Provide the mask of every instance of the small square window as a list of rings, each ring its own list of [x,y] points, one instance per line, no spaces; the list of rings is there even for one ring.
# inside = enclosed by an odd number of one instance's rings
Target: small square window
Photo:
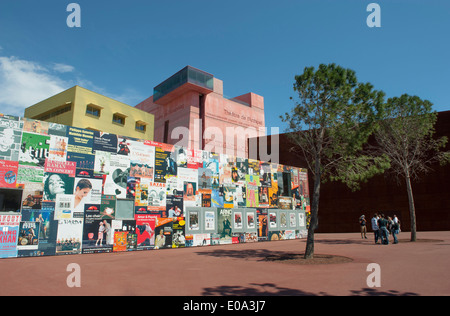
[[[113,122],[118,124],[123,125],[125,124],[125,117],[121,115],[117,114],[114,114],[113,117]]]
[[[145,132],[146,130],[146,124],[141,122],[136,122],[135,127],[136,130],[138,131]]]
[[[86,114],[88,114],[93,116],[100,117],[100,112],[102,111],[98,108],[90,105],[87,105],[86,110]]]

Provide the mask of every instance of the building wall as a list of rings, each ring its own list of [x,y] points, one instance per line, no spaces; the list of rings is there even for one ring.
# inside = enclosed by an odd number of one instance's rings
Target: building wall
[[[56,109],[70,105],[71,106],[71,110],[62,114],[57,115],[43,120],[66,125],[72,125],[74,115],[73,106],[77,87],[75,86],[49,98],[27,108],[25,110],[24,116],[28,118],[38,119],[42,120],[42,116],[49,114],[55,111]]]
[[[223,98],[223,82],[214,77],[214,91],[204,96],[205,111],[201,125],[197,120],[201,119],[200,100],[200,93],[195,91],[184,91],[174,99],[164,105],[155,104],[152,96],[135,106],[137,108],[155,115],[155,141],[164,142],[165,121],[169,121],[169,136],[175,127],[185,127],[189,129],[190,140],[180,143],[184,146],[202,149],[204,144],[216,152],[231,153],[238,156],[248,156],[248,150],[246,138],[250,135],[236,130],[234,145],[226,141],[226,128],[240,128],[244,130],[251,128],[256,131],[265,126],[264,109],[264,98],[251,92],[232,99]],[[214,134],[203,142],[201,138],[207,128]],[[168,138],[168,142],[172,144],[178,143],[179,139],[172,139]],[[177,95],[175,90],[172,94]]]
[[[4,115],[0,115],[0,223],[0,258],[114,252],[267,241],[303,238],[306,234],[308,204],[306,171],[302,169],[202,151],[191,151],[181,147],[142,139],[137,140],[80,128]],[[290,178],[288,193],[297,191],[296,197],[278,194],[280,179]]]
[[[319,207],[319,226],[317,232],[329,233],[348,232],[359,232],[358,219],[363,214],[370,218],[376,212],[381,212],[388,216],[397,215],[402,223],[402,229],[406,231],[410,230],[410,222],[409,207],[406,186],[403,182],[399,183],[386,173],[373,178],[361,186],[360,190],[353,192],[340,182],[334,182],[322,183]],[[429,231],[450,230],[450,197],[448,193],[450,186],[450,165],[442,166],[435,164],[430,173],[424,175],[419,181],[412,183],[416,209],[416,223],[418,231]],[[297,156],[290,151],[293,146],[285,134],[281,134],[277,145],[280,153],[280,163],[295,166],[306,165],[302,157]],[[450,111],[438,112],[438,118],[435,127],[437,137],[446,136],[450,139]],[[310,191],[314,183],[310,174]],[[271,136],[267,140],[269,147],[271,144]],[[446,150],[450,150],[450,144],[447,144]]]
[[[154,119],[153,115],[130,106],[123,103],[102,95],[81,87],[76,86],[61,93],[27,108],[25,111],[25,117],[32,118],[40,118],[47,113],[67,104],[71,104],[71,111],[44,120],[46,121],[106,132],[137,138],[153,140],[153,131]],[[90,104],[100,107],[100,118],[86,113],[86,106]],[[114,113],[120,113],[126,116],[124,125],[114,123],[112,119]],[[145,132],[136,130],[135,127],[136,121],[142,121],[148,124],[146,128]]]

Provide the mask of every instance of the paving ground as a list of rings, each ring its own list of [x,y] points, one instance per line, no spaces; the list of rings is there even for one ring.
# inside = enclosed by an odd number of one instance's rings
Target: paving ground
[[[409,243],[409,233],[405,232],[399,235],[400,243],[396,245],[375,245],[370,234],[368,240],[362,240],[359,234],[316,234],[316,254],[338,255],[350,258],[352,262],[333,264],[303,265],[265,260],[270,257],[303,252],[305,248],[305,240],[297,240],[229,245],[119,253],[26,258],[0,259],[0,296],[17,295],[23,296],[34,295],[56,296],[80,295],[95,296],[99,295],[164,296],[266,296],[273,295],[284,296],[319,295],[323,296],[376,295],[395,295],[450,296],[450,232],[418,232],[419,242]],[[66,270],[70,263],[77,263],[81,270],[81,287],[67,287],[67,280],[71,272]],[[366,271],[370,263],[379,264],[381,287],[368,287],[367,279],[372,280],[374,270]]]

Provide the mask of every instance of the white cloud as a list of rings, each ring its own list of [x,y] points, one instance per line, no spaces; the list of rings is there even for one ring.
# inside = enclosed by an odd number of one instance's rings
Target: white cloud
[[[47,67],[37,62],[20,59],[16,57],[8,57],[0,56],[0,113],[19,116],[24,116],[24,109],[34,104],[44,100],[69,88],[77,85],[109,97],[132,106],[141,102],[144,98],[139,92],[132,88],[124,88],[123,92],[119,92],[109,93],[107,89],[100,87],[76,72],[74,66],[58,63],[50,63]]]
[[[15,57],[0,57],[0,113],[22,116],[25,108],[63,91],[71,86],[70,83],[63,80],[57,76],[51,73],[49,69],[35,62],[28,61],[19,59]]]
[[[57,72],[62,73],[72,72],[76,69],[73,66],[59,63],[55,63],[53,66],[53,70]]]

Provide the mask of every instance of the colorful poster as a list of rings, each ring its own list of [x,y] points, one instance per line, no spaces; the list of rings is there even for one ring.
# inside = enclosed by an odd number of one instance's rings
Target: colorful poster
[[[102,179],[75,178],[75,182],[73,191],[74,197],[74,212],[84,212],[84,204],[101,204],[102,190],[102,183],[103,183]]]
[[[219,240],[220,244],[231,244],[232,242],[232,210],[223,208],[224,209],[218,209],[218,232],[220,236]]]
[[[46,158],[47,158],[49,153],[50,137],[45,135],[35,134],[24,132],[22,136],[22,142],[21,149],[19,156],[19,163],[22,165],[36,166],[40,167],[44,167]]]
[[[52,173],[65,174],[71,177],[75,177],[76,173],[76,163],[71,161],[65,161],[51,160],[49,157],[45,162],[44,168],[44,172],[48,173]]]
[[[216,215],[214,211],[205,211],[204,215],[205,217],[205,230],[208,231],[215,231],[216,227]]]
[[[158,143],[158,146],[155,147],[155,169],[154,182],[165,182],[168,177],[176,176],[178,171],[177,163],[172,157],[171,155],[174,149],[173,145]]]
[[[144,250],[153,249],[155,246],[155,234],[156,224],[158,219],[156,215],[140,214],[136,214],[135,217],[136,223],[137,245],[137,250]]]
[[[18,176],[17,183],[43,183],[44,179],[44,169],[39,167],[27,166],[22,166],[22,164],[18,170]]]
[[[51,135],[50,137],[50,141],[48,159],[56,161],[60,161],[62,162],[66,161],[67,157],[68,138],[63,136]]]
[[[103,186],[104,194],[111,195],[115,195],[119,199],[125,199],[126,197],[127,180],[129,175],[130,161],[128,156],[115,154],[111,154],[110,158],[109,171],[104,177],[104,182]]]
[[[32,249],[28,250],[21,248],[18,252],[18,256],[48,256],[55,255],[56,247],[56,242],[58,225],[58,221],[54,220],[54,212],[45,210],[37,209],[29,209],[27,210],[22,210],[22,221],[27,222],[35,222],[39,223],[38,245],[38,249]]]
[[[189,230],[192,231],[199,231],[200,229],[200,222],[199,211],[194,211],[190,210],[188,214]]]
[[[81,254],[83,235],[83,219],[62,219],[58,221],[58,229],[56,245],[56,255]]]
[[[165,211],[166,209],[166,186],[164,183],[150,182],[148,188],[148,210],[155,211]]]
[[[21,151],[21,142],[23,123],[19,117],[11,116],[0,114],[0,159],[3,160],[19,161],[19,154]]]
[[[95,131],[73,127],[68,127],[67,131],[68,145],[67,152],[77,153],[89,155],[94,155],[93,148]]]
[[[75,211],[74,208],[74,196],[71,194],[59,194],[56,196],[55,203],[55,209],[54,218],[55,220],[66,219],[79,218],[83,218],[83,215],[79,216],[74,216]],[[84,213],[79,211],[76,213],[80,213],[82,214]]]
[[[278,196],[278,208],[280,209],[287,210],[291,210],[295,209],[294,201],[295,200],[291,197],[280,196],[279,198]]]
[[[37,134],[48,135],[48,131],[49,123],[44,121],[35,120],[27,118],[23,118],[23,131],[26,132],[35,133]]]
[[[0,114],[0,159],[4,160],[8,160],[19,161],[19,154],[21,151],[21,144],[23,123],[19,117],[12,116],[8,115]]]
[[[17,248],[19,232],[19,227],[21,220],[21,215],[0,215],[0,258],[6,258],[17,257],[17,252],[18,252]]]
[[[243,228],[243,219],[242,212],[234,212],[234,229],[239,229],[239,230]]]
[[[177,196],[174,195],[170,196],[166,196],[166,207],[167,217],[171,218],[176,217],[183,217],[184,215],[183,201],[183,197],[181,196]]]
[[[40,223],[31,221],[22,221],[19,226],[19,232],[17,250],[37,250],[39,245],[39,241]]]
[[[128,247],[127,238],[128,232],[119,231],[115,231],[117,232],[114,232],[114,237],[113,252],[123,252],[127,251]]]
[[[55,201],[57,196],[61,194],[72,194],[74,187],[74,178],[69,176],[68,174],[46,172],[43,177],[44,181],[44,188],[43,201]]]
[[[0,187],[5,188],[16,188],[17,181],[18,177],[18,172],[19,166],[17,161],[10,161],[0,160]]]
[[[114,195],[102,195],[101,200],[100,211],[101,219],[114,219],[116,214],[116,196]]]
[[[99,150],[95,152],[94,167],[94,175],[97,176],[108,175],[110,170],[110,160],[111,154],[110,152],[102,151]]]
[[[211,235],[209,234],[193,234],[192,237],[192,243],[194,247],[201,246],[207,246],[211,245]]]
[[[275,212],[270,211],[269,214],[269,228],[277,228],[277,213]]]
[[[259,175],[254,176],[252,175],[246,175],[246,197],[247,207],[258,207],[259,205],[258,187],[260,186]]]
[[[202,150],[192,149],[187,149],[187,165],[186,163],[187,168],[196,169],[203,167],[203,165]]]
[[[267,241],[268,239],[269,226],[268,221],[268,210],[266,209],[257,209],[257,215],[258,235],[258,241]]]
[[[247,212],[247,229],[252,230],[253,230],[257,227],[256,226],[255,212]]]
[[[185,235],[185,226],[186,222],[184,217],[175,217],[177,218],[173,218],[172,229],[173,227],[172,244],[172,248],[180,248],[185,247],[186,240]]]
[[[116,154],[117,153],[118,143],[118,139],[117,135],[101,132],[94,132],[93,144],[93,148],[94,152],[100,151],[112,153]]]
[[[172,242],[173,234],[173,218],[158,218],[156,223],[155,234],[155,249],[170,248],[174,247],[173,246]]]
[[[31,209],[41,209],[42,207],[43,189],[43,183],[26,183],[24,186],[22,197],[22,213],[24,210]]]

